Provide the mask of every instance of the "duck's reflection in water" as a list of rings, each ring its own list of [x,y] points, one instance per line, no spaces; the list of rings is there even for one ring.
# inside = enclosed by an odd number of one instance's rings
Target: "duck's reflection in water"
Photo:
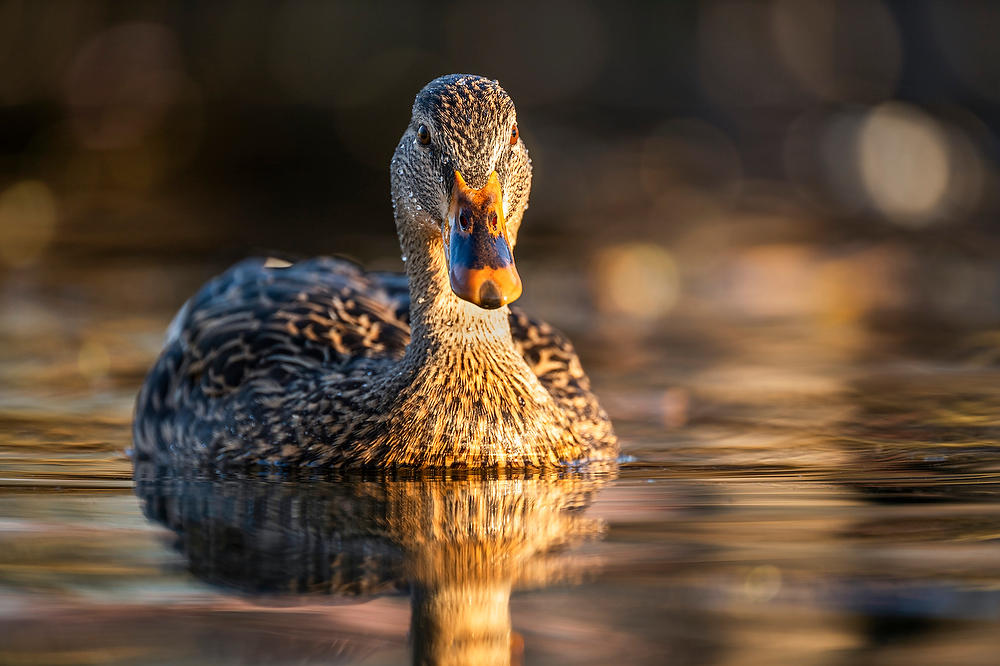
[[[278,480],[258,478],[198,478],[159,466],[140,462],[135,469],[136,490],[147,517],[168,526],[177,536],[176,547],[186,556],[192,573],[207,582],[250,594],[368,596],[410,590],[412,602],[411,636],[414,664],[510,664],[513,638],[508,600],[514,587],[537,587],[578,577],[584,571],[570,547],[603,534],[603,523],[584,514],[594,495],[615,471],[607,466],[582,472],[487,477],[482,475],[433,479],[365,478]]]

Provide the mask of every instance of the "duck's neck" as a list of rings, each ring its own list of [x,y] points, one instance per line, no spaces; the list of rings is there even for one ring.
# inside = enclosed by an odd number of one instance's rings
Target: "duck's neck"
[[[491,310],[484,309],[455,296],[451,289],[443,250],[438,239],[436,247],[431,247],[428,253],[418,253],[407,261],[411,306],[411,343],[407,350],[406,363],[426,364],[448,351],[458,352],[471,361],[486,363],[505,357],[521,358],[511,336],[508,307]]]
[[[378,396],[383,452],[393,463],[418,465],[485,464],[516,465],[548,463],[580,456],[566,417],[526,363],[511,335],[507,307],[487,311],[456,297],[450,289],[440,238],[426,251],[409,253],[407,264],[411,298],[411,341],[403,359],[384,381],[373,387]]]

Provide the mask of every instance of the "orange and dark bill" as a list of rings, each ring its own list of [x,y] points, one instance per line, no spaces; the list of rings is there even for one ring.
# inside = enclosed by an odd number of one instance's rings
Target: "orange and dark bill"
[[[520,296],[522,289],[521,282],[514,264],[503,212],[501,185],[495,171],[491,173],[484,187],[478,190],[468,187],[462,175],[455,171],[446,242],[446,248],[451,288],[457,296],[486,309],[495,309],[512,302]]]

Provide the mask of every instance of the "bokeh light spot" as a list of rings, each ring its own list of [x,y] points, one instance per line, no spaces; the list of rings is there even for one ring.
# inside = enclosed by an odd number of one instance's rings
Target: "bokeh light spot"
[[[951,168],[947,137],[936,121],[917,109],[900,103],[888,103],[878,107],[869,114],[859,132],[856,147],[862,181],[874,207],[892,220],[910,226],[921,226],[933,220],[940,210],[948,191]]]
[[[765,4],[727,0],[700,3],[697,40],[699,81],[707,96],[723,107],[747,107],[785,104],[800,101],[805,98],[787,73],[774,45],[770,29],[768,8]]]
[[[664,426],[668,428],[680,428],[688,422],[691,406],[691,396],[689,390],[679,387],[671,387],[664,391],[661,397],[662,421]]]
[[[889,97],[896,86],[902,61],[902,47],[898,29],[890,11],[880,2],[831,2],[827,0],[779,0],[771,4],[771,32],[783,64],[803,88],[820,98],[847,101],[880,101]]]
[[[601,251],[597,257],[596,272],[598,306],[606,313],[622,315],[639,320],[651,321],[666,315],[675,305],[679,295],[679,278],[675,260],[667,250],[654,244],[637,243],[614,246]]]
[[[117,149],[136,145],[161,124],[169,108],[176,104],[188,81],[182,70],[180,50],[173,32],[165,26],[156,23],[132,22],[113,26],[93,37],[77,54],[65,81],[65,99],[70,108],[74,129],[81,143],[91,149]]]
[[[657,196],[679,184],[687,184],[708,190],[732,191],[738,188],[742,178],[742,166],[738,150],[729,137],[713,125],[695,118],[669,120],[651,133],[642,144],[641,160],[639,178],[644,190],[650,195]]]
[[[745,578],[743,591],[746,598],[752,602],[765,603],[774,599],[782,589],[782,575],[780,569],[772,565],[759,565],[750,569]]]

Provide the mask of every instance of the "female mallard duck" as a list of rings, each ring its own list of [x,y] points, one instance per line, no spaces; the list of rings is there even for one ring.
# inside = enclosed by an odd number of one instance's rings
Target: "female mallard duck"
[[[431,82],[416,95],[410,122],[391,160],[391,182],[396,222],[407,274],[366,273],[344,260],[321,258],[292,263],[247,259],[208,283],[182,308],[168,330],[166,346],[139,394],[134,429],[136,453],[141,457],[166,462],[223,466],[252,463],[346,467],[540,467],[613,456],[618,446],[607,416],[601,409],[569,341],[551,327],[507,306],[522,293],[512,254],[530,190],[531,164],[517,128],[513,102],[496,81],[469,75],[447,75]]]

